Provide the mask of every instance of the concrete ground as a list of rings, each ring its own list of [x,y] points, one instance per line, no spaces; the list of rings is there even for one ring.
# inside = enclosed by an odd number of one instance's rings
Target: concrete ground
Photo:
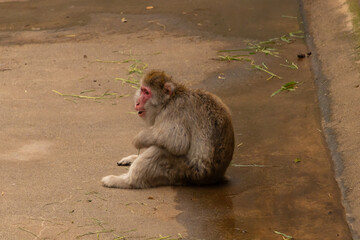
[[[325,3],[303,1],[305,12],[305,25],[313,37],[308,48],[302,36],[303,25],[298,2],[285,0],[231,1],[151,1],[134,1],[46,0],[31,1],[0,1],[0,125],[3,129],[0,133],[0,239],[260,239],[283,239],[283,233],[297,239],[351,239],[356,233],[356,220],[349,229],[342,203],[342,196],[335,178],[332,158],[336,152],[328,150],[329,127],[326,116],[323,125],[319,106],[325,106],[322,99],[318,101],[316,84],[318,60],[325,62],[321,47],[326,48],[329,43],[321,38],[317,20],[322,14],[316,5]],[[204,187],[185,186],[135,190],[108,189],[101,186],[100,179],[105,175],[125,173],[128,169],[116,166],[116,162],[123,157],[138,152],[131,144],[132,137],[145,125],[133,111],[134,84],[122,82],[119,78],[137,82],[148,69],[164,69],[177,80],[193,87],[206,89],[220,96],[232,111],[236,137],[236,147],[233,161],[227,172],[231,180],[227,184]],[[271,97],[272,93],[291,81],[297,82],[294,91],[283,91]],[[346,195],[346,210],[355,208],[356,195]],[[218,52],[229,49],[246,49],[245,51]],[[305,58],[298,58],[297,54],[304,54]],[[274,38],[270,43],[259,43]],[[337,62],[343,58],[333,57]]]

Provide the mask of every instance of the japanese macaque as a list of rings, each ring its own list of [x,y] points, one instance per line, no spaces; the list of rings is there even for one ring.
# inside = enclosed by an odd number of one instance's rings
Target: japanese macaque
[[[152,70],[141,80],[141,88],[135,93],[135,108],[140,118],[144,119],[149,127],[137,134],[133,142],[136,149],[147,149],[139,155],[131,155],[119,161],[117,165],[131,165],[127,173],[119,176],[110,175],[103,178],[102,182],[104,186],[118,188],[147,188],[165,185],[204,184],[211,184],[223,181],[225,172],[232,158],[234,149],[234,132],[229,109],[218,97],[202,90],[194,90],[175,82],[165,72]]]

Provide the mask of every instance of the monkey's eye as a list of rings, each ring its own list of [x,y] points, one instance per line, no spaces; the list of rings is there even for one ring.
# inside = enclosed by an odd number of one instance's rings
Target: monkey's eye
[[[147,88],[141,88],[142,93],[146,95],[150,95],[150,93]]]

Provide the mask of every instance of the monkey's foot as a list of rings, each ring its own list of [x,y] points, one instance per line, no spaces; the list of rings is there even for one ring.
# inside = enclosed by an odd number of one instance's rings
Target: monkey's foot
[[[110,175],[102,178],[101,182],[102,182],[105,187],[116,188],[131,188],[130,184],[127,183],[127,176],[125,173],[124,175],[118,176]]]
[[[138,156],[139,155],[130,155],[130,156],[122,158],[121,160],[117,162],[117,165],[120,166],[129,166],[135,161]]]

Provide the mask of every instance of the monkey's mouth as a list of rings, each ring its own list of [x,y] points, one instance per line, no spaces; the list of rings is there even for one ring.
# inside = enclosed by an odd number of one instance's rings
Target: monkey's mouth
[[[145,115],[145,111],[138,111],[138,116],[143,117]]]

